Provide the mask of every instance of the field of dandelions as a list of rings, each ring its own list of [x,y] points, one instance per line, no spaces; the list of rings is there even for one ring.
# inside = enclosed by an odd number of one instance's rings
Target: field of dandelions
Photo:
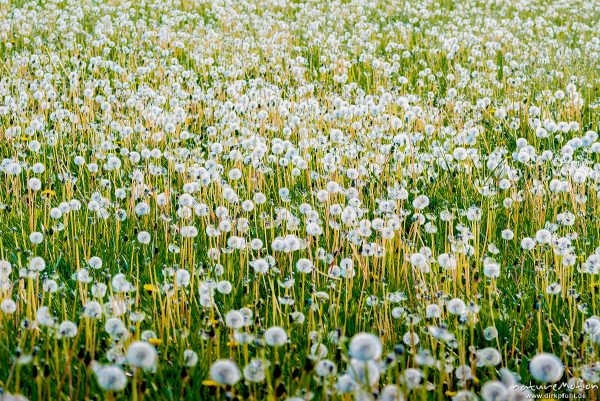
[[[0,400],[125,400],[506,401],[557,397],[598,400],[600,380],[600,2],[587,0],[404,0],[140,0],[1,0],[0,13]]]

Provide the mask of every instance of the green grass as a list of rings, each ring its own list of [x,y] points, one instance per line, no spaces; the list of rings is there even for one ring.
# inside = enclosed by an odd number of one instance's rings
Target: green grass
[[[568,141],[598,130],[600,89],[598,31],[599,4],[580,1],[398,3],[387,1],[225,3],[183,0],[135,2],[11,2],[1,5],[0,91],[0,258],[13,266],[10,274],[0,274],[0,301],[13,300],[16,311],[0,311],[0,390],[35,400],[121,399],[142,400],[220,399],[285,400],[294,396],[317,400],[369,399],[389,384],[397,385],[405,400],[445,400],[471,391],[487,400],[486,384],[506,377],[501,368],[520,374],[522,384],[536,383],[528,362],[541,352],[556,354],[566,369],[559,382],[582,378],[591,385],[598,381],[584,370],[598,362],[598,339],[585,331],[584,321],[597,314],[598,277],[581,270],[589,256],[600,251],[598,138],[574,150],[571,160],[561,156]],[[382,340],[381,379],[346,395],[334,387],[350,363],[349,341],[359,332],[371,332]],[[230,358],[242,369],[254,358],[269,362],[262,384],[241,379],[235,386],[220,386],[209,379],[212,362]],[[158,356],[153,372],[135,368],[125,357],[128,347],[150,329]],[[246,307],[253,312],[252,324],[240,330],[256,337],[254,342],[238,344],[224,321],[228,312]],[[93,362],[120,367],[127,375],[127,386],[120,391],[103,391]],[[532,250],[524,250],[520,242],[545,228],[552,232],[552,240],[570,239],[570,250],[561,256],[554,245],[537,243]],[[104,312],[98,321],[82,316],[85,303],[122,302],[123,314]],[[578,124],[579,129],[538,138],[535,119]],[[214,293],[214,305],[202,305],[201,284],[226,280],[232,284],[231,294]],[[273,325],[285,328],[290,340],[279,349],[265,344],[262,333]],[[464,321],[448,312],[447,302],[455,297],[478,306]],[[493,367],[476,366],[475,350],[495,347],[503,359]],[[110,316],[123,321],[130,337],[116,341],[103,328]],[[322,379],[314,366],[324,357],[336,363],[337,375]],[[427,274],[410,264],[411,254],[431,252]],[[410,368],[420,368],[426,379],[412,390],[403,377]],[[79,329],[73,338],[58,338],[56,328],[63,321],[73,321]],[[292,252],[277,250],[275,237],[294,236],[300,246]],[[76,279],[93,255],[102,259],[101,269],[89,269],[90,283]],[[50,211],[75,198],[82,207],[52,219]],[[36,322],[36,311],[44,305],[57,320],[47,328]],[[500,276],[492,279],[484,274],[485,257],[493,257],[500,267]],[[269,256],[274,263],[265,274],[255,272],[249,262]],[[392,240],[366,225],[378,219],[395,230]],[[136,290],[119,292],[111,280],[122,272]],[[442,368],[418,366],[418,353],[427,350]],[[436,260],[444,252],[456,256],[456,269],[444,270]],[[193,276],[188,286],[174,285],[174,271],[185,269]],[[307,275],[295,271],[300,258],[312,260],[316,270]],[[420,343],[397,351],[406,332],[418,334]],[[525,163],[516,157],[524,140],[536,156]],[[241,203],[263,192],[266,202],[246,211]],[[335,269],[351,259],[356,275],[345,279]],[[572,84],[582,104],[555,97],[557,91],[569,92]],[[43,257],[46,268],[38,273],[27,270],[32,257]],[[444,342],[432,334],[430,327],[446,328],[454,340]],[[470,365],[473,379],[459,381],[455,368]],[[331,191],[323,202],[317,197],[334,182],[350,195]],[[94,282],[108,286],[102,300],[91,294]],[[197,352],[197,365],[185,366],[184,350]],[[419,211],[412,202],[420,195],[427,195],[430,205]],[[325,344],[327,357],[311,356],[311,345]],[[196,238],[184,238],[179,231],[189,225],[199,230]],[[245,249],[229,249],[232,236],[245,238]],[[207,231],[226,220],[232,225],[213,237]],[[568,211],[575,216],[573,225],[559,224],[559,215]],[[451,156],[458,146],[471,152],[463,162]],[[555,192],[553,179],[570,183],[570,191]],[[122,162],[116,171],[103,168],[111,156]],[[487,341],[482,330],[495,326],[499,337]],[[585,183],[576,183],[574,170],[587,168]],[[429,304],[440,306],[440,317],[425,316]],[[137,217],[135,206],[146,201],[150,213]],[[193,198],[193,207],[178,205],[187,190]],[[41,180],[39,191],[27,188],[32,176]],[[45,234],[39,245],[29,241],[33,231]],[[293,324],[293,311],[306,315],[303,324]],[[143,230],[152,236],[149,245],[137,240]],[[50,279],[59,287],[53,294],[43,289]],[[314,222],[323,230],[320,236],[307,233]],[[195,206],[207,204],[208,215],[197,215]],[[228,208],[228,220],[217,216],[220,205]],[[551,283],[561,284],[558,295],[546,291]],[[260,251],[250,248],[252,238],[263,241]],[[504,229],[514,230],[514,240],[502,239]],[[233,168],[242,171],[239,181],[228,177]],[[227,200],[225,189],[230,187],[239,201]],[[278,195],[281,188],[289,189],[289,200]],[[503,178],[511,181],[508,190],[499,187]],[[281,285],[288,277],[296,281],[289,288]],[[407,191],[393,200],[393,188]],[[134,312],[142,312],[146,318],[136,323]],[[405,299],[395,302],[389,298],[400,292]],[[90,200],[107,214],[99,217]],[[584,393],[596,400],[597,387]],[[382,210],[382,201],[391,201],[391,210]],[[344,221],[347,212],[356,214],[354,221]],[[158,194],[165,194],[166,206],[158,203]],[[11,175],[15,162],[22,171]],[[336,204],[344,214],[331,213]]]

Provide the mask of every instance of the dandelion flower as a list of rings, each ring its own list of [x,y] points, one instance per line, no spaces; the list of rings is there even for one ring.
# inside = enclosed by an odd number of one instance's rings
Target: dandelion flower
[[[184,363],[186,367],[195,367],[198,362],[198,356],[196,352],[192,350],[188,349],[184,351],[183,357]]]
[[[0,309],[6,314],[11,314],[15,312],[17,308],[16,304],[12,299],[6,298],[8,299],[4,299],[0,305]]]
[[[537,381],[547,383],[554,383],[561,379],[564,369],[564,365],[558,357],[553,354],[547,353],[539,353],[530,360],[529,367],[530,373]]]
[[[116,391],[116,392],[124,390],[127,384],[127,378],[125,374],[121,368],[117,366],[113,365],[104,366],[94,362],[93,366],[93,370],[97,378],[98,384],[103,391]]]
[[[227,385],[232,386],[236,384],[240,379],[241,375],[240,371],[238,367],[233,361],[225,359],[221,359],[216,361],[211,365],[209,375],[210,375],[210,379],[221,385]]]
[[[269,346],[278,347],[284,345],[288,339],[288,335],[284,329],[280,327],[275,326],[270,328],[265,331],[264,336],[265,341]]]
[[[39,257],[33,257],[30,261],[29,266],[30,270],[38,272],[45,270],[46,264],[46,263],[43,258]]]
[[[33,232],[29,235],[29,239],[32,244],[39,244],[43,242],[44,240],[44,235],[40,232]]]
[[[381,371],[377,364],[372,360],[362,360],[352,359],[348,367],[348,375],[357,383],[362,386],[367,385],[371,387],[375,386],[379,381]]]
[[[242,314],[238,311],[234,310],[230,310],[225,317],[225,322],[227,326],[228,327],[234,329],[239,329],[243,327],[244,325],[244,318]]]
[[[337,367],[336,367],[335,363],[327,359],[322,359],[324,360],[319,361],[316,366],[315,368],[315,372],[318,376],[325,377],[330,377],[335,375],[337,371]]]
[[[57,330],[57,334],[58,338],[72,338],[76,336],[78,331],[77,325],[74,323],[70,321],[63,321],[59,326]]]
[[[157,359],[157,353],[155,349],[151,344],[141,341],[130,344],[127,350],[126,359],[129,364],[134,367],[138,368],[142,368],[146,370],[150,370],[155,366]]]
[[[481,396],[484,401],[498,401],[505,400],[507,396],[507,389],[502,382],[496,381],[488,381],[482,386],[481,391]]]
[[[268,363],[254,357],[249,364],[245,366],[243,372],[244,378],[248,381],[253,383],[257,383],[261,382],[265,380],[265,371]]]
[[[450,300],[447,305],[448,312],[454,315],[462,315],[466,310],[466,306],[464,302],[464,301],[459,298],[455,298],[451,300]]]
[[[501,363],[502,359],[500,352],[494,348],[489,347],[477,351],[476,356],[477,354],[477,366],[485,366],[489,367],[491,366],[495,366]]]
[[[367,361],[379,359],[382,353],[382,347],[380,339],[375,335],[368,333],[359,333],[354,336],[351,341],[349,347],[349,355],[354,359],[361,361]]]

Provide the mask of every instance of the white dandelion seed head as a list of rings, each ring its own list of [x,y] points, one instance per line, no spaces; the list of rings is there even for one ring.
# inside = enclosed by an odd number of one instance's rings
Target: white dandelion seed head
[[[233,361],[226,359],[221,359],[213,362],[210,368],[209,374],[211,379],[221,385],[225,385],[232,386],[236,384],[241,378],[241,373],[237,365]]]
[[[332,361],[327,359],[321,359],[317,364],[315,368],[315,372],[317,376],[324,377],[330,377],[335,376],[336,372],[337,372],[337,368],[336,364]]]
[[[258,383],[264,381],[266,377],[266,369],[269,365],[268,361],[264,361],[260,359],[254,358],[244,367],[243,372],[244,378],[248,381],[252,383]]]
[[[496,381],[489,381],[484,383],[481,389],[481,396],[484,401],[496,401],[505,400],[507,397],[508,391],[502,382]]]
[[[141,368],[147,370],[152,370],[157,362],[157,353],[154,347],[150,344],[146,342],[142,341],[137,341],[130,344],[127,350],[126,357],[127,363],[132,366],[137,368]]]
[[[36,256],[31,259],[29,263],[29,268],[31,271],[38,272],[44,271],[46,266],[46,262],[45,261],[42,257]]]
[[[353,336],[349,346],[349,354],[351,358],[361,361],[367,361],[379,359],[382,353],[382,345],[380,339],[375,335],[368,333],[360,333]]]
[[[360,387],[366,386],[371,387],[375,386],[379,381],[381,371],[378,365],[372,360],[364,360],[352,359],[348,366],[347,373],[350,378]]]
[[[94,361],[92,368],[96,377],[98,384],[103,391],[113,391],[118,392],[124,390],[127,385],[127,377],[121,368],[115,365],[101,365]]]
[[[547,383],[554,383],[560,380],[563,375],[564,366],[561,360],[553,354],[547,353],[539,353],[530,360],[529,367],[530,372],[534,379],[540,382]]]
[[[70,321],[64,321],[59,324],[56,334],[57,333],[57,338],[72,338],[76,336],[78,332],[78,328],[76,324]]]
[[[6,298],[1,302],[0,307],[3,313],[7,314],[11,314],[15,312],[16,312],[17,306],[15,302],[11,299],[10,298]]]
[[[239,311],[235,310],[231,310],[226,314],[225,318],[225,322],[227,326],[228,327],[236,330],[241,328],[245,326],[245,321],[244,317]]]
[[[186,367],[193,367],[197,365],[198,361],[199,360],[198,355],[195,351],[188,349],[186,349],[183,354],[183,360]]]
[[[267,329],[264,334],[264,339],[266,344],[270,346],[277,347],[281,346],[287,343],[288,339],[288,336],[286,332],[283,328],[276,326]]]

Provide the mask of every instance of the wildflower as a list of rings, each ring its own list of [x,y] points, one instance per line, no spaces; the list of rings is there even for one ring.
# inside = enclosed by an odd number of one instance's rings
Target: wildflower
[[[499,351],[494,348],[489,347],[477,351],[477,366],[495,366],[502,362],[501,355]]]
[[[2,301],[0,305],[0,309],[6,314],[11,314],[15,312],[17,308],[16,303],[11,299],[7,298]]]
[[[157,354],[155,348],[147,342],[139,341],[133,343],[129,345],[126,356],[127,362],[132,366],[138,368],[142,368],[146,370],[152,369],[155,365],[157,361]]]
[[[469,380],[473,378],[473,374],[470,366],[468,365],[461,365],[456,368],[454,373],[457,379],[464,381]]]
[[[366,333],[359,333],[354,336],[350,342],[349,353],[352,358],[361,361],[377,360],[381,356],[382,350],[382,346],[379,338],[372,334]]]
[[[596,317],[597,316],[592,316],[584,321],[584,332],[592,336],[599,334],[600,334],[600,318]]]
[[[393,384],[389,384],[384,386],[380,394],[379,399],[382,401],[404,401],[404,397],[399,387]]]
[[[195,367],[198,362],[198,356],[196,352],[192,350],[188,349],[184,351],[183,357],[184,363],[186,367]]]
[[[102,307],[99,302],[93,301],[88,301],[84,304],[83,308],[82,317],[86,318],[97,319],[101,317],[102,315]]]
[[[44,239],[44,235],[42,233],[38,232],[33,232],[29,235],[29,239],[32,244],[38,244],[42,243]]]
[[[500,267],[498,263],[494,260],[490,258],[486,258],[486,260],[484,260],[484,264],[483,271],[486,277],[493,278],[498,278],[500,275]]]
[[[424,209],[428,206],[430,201],[428,196],[424,195],[419,195],[414,199],[413,203],[413,207],[418,210]]]
[[[46,306],[41,306],[36,312],[36,320],[38,324],[42,326],[46,326],[50,327],[54,326],[55,320],[55,319],[51,314],[48,307]]]
[[[319,358],[324,358],[327,354],[328,352],[326,346],[321,343],[316,343],[311,346],[311,350],[310,351],[312,356],[315,356]]]
[[[244,325],[244,319],[243,315],[239,312],[235,310],[230,310],[225,317],[225,320],[227,327],[234,329],[239,329],[243,327]]]
[[[218,283],[216,288],[218,292],[225,295],[231,293],[231,292],[233,288],[232,284],[228,281],[224,281],[221,281]]]
[[[323,359],[318,362],[315,368],[315,372],[318,376],[325,377],[335,376],[337,369],[336,364],[331,361],[327,359]]]
[[[191,284],[190,283],[191,276],[188,270],[182,269],[178,269],[175,274],[175,284],[179,287],[187,287]]]
[[[514,238],[514,234],[512,230],[508,229],[506,229],[501,232],[501,235],[503,239],[508,241],[513,239]]]
[[[431,304],[426,307],[426,317],[431,319],[435,318],[439,318],[441,315],[441,311],[440,307],[436,304]]]
[[[32,177],[27,182],[27,187],[33,191],[39,191],[41,188],[41,182],[38,178]]]
[[[37,272],[45,271],[46,263],[43,258],[39,257],[33,257],[30,261],[29,266],[30,270]]]
[[[270,328],[265,331],[264,336],[265,342],[269,345],[274,347],[278,347],[283,345],[288,341],[288,336],[284,329],[280,327],[275,326]]]
[[[297,324],[301,324],[304,323],[305,319],[305,315],[301,312],[297,311],[296,312],[292,312],[290,315],[290,317],[293,323]]]
[[[355,391],[358,386],[356,382],[350,374],[342,374],[339,378],[335,385],[336,390],[342,394],[347,394]]]
[[[556,283],[551,283],[553,284],[548,285],[546,289],[546,293],[550,295],[555,295],[560,294],[560,293],[562,290],[562,288],[560,284]]]
[[[541,244],[545,244],[550,242],[552,239],[552,235],[549,231],[545,229],[542,229],[537,231],[536,236],[536,241]]]
[[[379,381],[380,376],[381,372],[377,364],[372,360],[362,360],[352,359],[348,367],[347,373],[353,381],[361,386],[365,386],[372,387],[376,385]]]
[[[57,334],[58,338],[72,338],[76,336],[78,331],[77,325],[74,323],[70,321],[63,321],[59,326],[57,330]]]
[[[143,289],[144,287],[144,290],[150,293],[157,291],[157,287],[151,284],[144,284]]]
[[[113,365],[101,365],[94,361],[92,368],[97,379],[98,384],[103,391],[116,391],[116,392],[124,390],[127,384],[127,377],[120,367]]]
[[[296,268],[298,272],[305,273],[309,273],[314,269],[313,265],[311,261],[307,259],[300,259],[296,264]]]
[[[239,369],[235,363],[231,360],[221,359],[213,362],[210,368],[210,376],[211,380],[212,380],[220,385],[226,385],[233,386],[240,380],[241,376]]]
[[[494,401],[506,399],[507,395],[507,390],[505,386],[501,382],[495,381],[490,381],[485,383],[482,387],[481,391],[481,395],[484,401]]]
[[[86,269],[79,269],[75,274],[75,276],[78,282],[83,283],[88,283],[92,281],[92,279],[90,275],[89,276],[89,271]]]
[[[410,256],[410,263],[415,267],[426,273],[430,272],[429,265],[429,264],[426,258],[423,254],[419,253],[415,253]]]
[[[142,231],[138,233],[137,238],[138,242],[142,244],[146,245],[150,243],[151,238],[150,234],[146,231]]]
[[[12,267],[11,263],[5,260],[0,260],[0,276],[4,277],[8,277],[11,273],[12,271]]]
[[[92,256],[88,261],[88,265],[92,268],[95,269],[99,269],[101,268],[103,264],[102,259],[96,256]]]
[[[412,390],[413,389],[419,388],[422,384],[424,377],[422,371],[418,369],[414,368],[410,368],[405,370],[403,377],[403,380],[407,388]]]
[[[535,241],[532,239],[528,237],[522,239],[521,244],[522,249],[526,250],[530,250],[534,248],[535,246]]]
[[[491,341],[495,339],[498,335],[498,331],[497,331],[496,327],[492,326],[488,326],[483,330],[484,338],[489,341]]]
[[[411,346],[415,346],[419,344],[420,340],[417,334],[413,332],[406,332],[403,337],[403,341],[406,345]]]
[[[448,312],[454,315],[460,315],[464,314],[466,310],[466,307],[465,302],[458,298],[453,298],[455,299],[450,300],[447,305]]]
[[[444,253],[446,254],[440,254],[437,259],[440,266],[441,267],[446,270],[452,270],[456,268],[457,263],[456,258],[452,255],[448,253]]]
[[[147,342],[154,346],[156,346],[155,347],[160,345],[162,342],[163,341],[157,338],[149,338]]]
[[[198,231],[196,227],[190,226],[185,226],[181,228],[180,233],[184,238],[194,238],[198,235]]]
[[[560,359],[553,354],[545,353],[539,353],[530,360],[529,369],[532,376],[538,381],[546,383],[554,383],[561,379],[564,370],[564,366]]]
[[[257,259],[249,263],[257,273],[265,274],[269,269],[269,263],[264,259]]]
[[[124,323],[119,319],[114,317],[106,320],[104,327],[105,332],[115,339],[120,339],[124,337],[127,337],[129,333]]]

